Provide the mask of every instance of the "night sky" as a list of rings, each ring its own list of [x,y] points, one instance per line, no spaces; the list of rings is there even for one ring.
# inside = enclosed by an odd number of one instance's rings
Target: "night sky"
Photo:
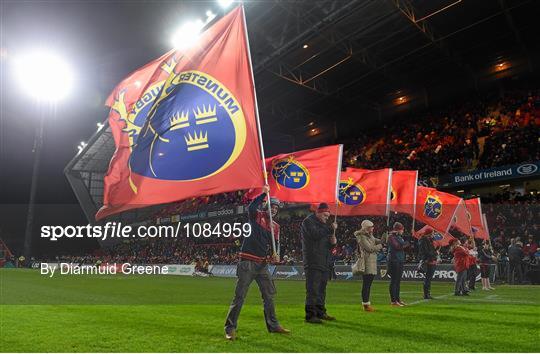
[[[63,169],[76,153],[78,144],[91,136],[97,128],[96,124],[106,119],[109,110],[104,106],[105,99],[117,83],[132,71],[171,49],[170,39],[174,30],[185,21],[201,17],[204,21],[206,11],[211,10],[215,13],[222,11],[216,1],[49,1],[45,0],[27,1],[12,1],[0,0],[1,82],[0,109],[0,235],[16,250],[22,243],[32,170],[34,136],[40,114],[46,114],[46,122],[40,172],[38,182],[37,202],[41,205],[37,213],[36,226],[45,220],[47,224],[86,224],[85,219],[74,195],[63,173]],[[61,55],[72,67],[75,74],[75,85],[70,95],[54,107],[39,105],[25,93],[24,87],[33,83],[28,82],[22,85],[16,81],[13,72],[13,64],[17,56],[36,48],[45,48]],[[73,243],[66,250],[95,246],[95,241]]]

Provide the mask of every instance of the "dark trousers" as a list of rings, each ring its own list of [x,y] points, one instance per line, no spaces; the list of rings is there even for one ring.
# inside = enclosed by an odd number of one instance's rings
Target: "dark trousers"
[[[436,265],[432,264],[427,264],[425,265],[426,269],[425,276],[423,283],[423,287],[424,297],[430,296],[431,294],[431,283],[436,269]]]
[[[276,316],[273,298],[276,292],[274,284],[269,273],[267,264],[261,264],[251,261],[241,260],[237,266],[237,280],[235,294],[229,309],[225,324],[225,331],[229,331],[237,328],[238,318],[250,285],[253,280],[256,281],[262,296],[264,307],[264,315],[267,328],[270,332],[280,327]]]
[[[509,281],[507,282],[515,284],[517,279],[517,284],[521,284],[523,280],[523,273],[522,268],[521,261],[510,261],[509,264]]]
[[[469,267],[467,272],[468,280],[468,286],[470,290],[474,290],[475,288],[476,279],[477,275],[477,269],[476,265],[472,265],[470,268]]]
[[[400,301],[400,285],[403,272],[403,262],[397,261],[389,261],[388,264],[388,271],[391,278],[389,289],[391,300],[391,302],[395,302]]]
[[[371,274],[364,274],[362,277],[363,281],[362,282],[362,302],[364,303],[368,303],[370,298],[370,292],[372,283],[374,279],[375,275]]]
[[[322,318],[326,312],[325,303],[326,293],[326,289],[330,274],[328,271],[325,271],[313,269],[306,269],[305,273],[306,279],[306,293],[305,306],[306,320],[315,317]]]

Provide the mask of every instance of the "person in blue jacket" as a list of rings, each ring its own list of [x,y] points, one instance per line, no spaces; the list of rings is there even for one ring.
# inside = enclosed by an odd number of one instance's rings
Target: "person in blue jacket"
[[[277,320],[273,298],[276,290],[268,268],[268,261],[270,257],[272,240],[268,210],[260,210],[264,200],[269,191],[269,187],[266,184],[263,188],[263,193],[253,200],[248,208],[248,216],[251,227],[251,233],[249,237],[244,237],[239,256],[240,260],[237,266],[237,280],[235,294],[228,312],[225,324],[225,339],[235,341],[238,318],[250,285],[254,279],[260,290],[264,306],[264,314],[267,330],[271,333],[287,334],[291,332],[282,327]],[[270,198],[272,217],[276,217],[281,203],[275,198]],[[272,219],[272,226],[275,239],[279,239],[279,225]],[[278,254],[272,254],[270,259],[276,263],[280,263]]]

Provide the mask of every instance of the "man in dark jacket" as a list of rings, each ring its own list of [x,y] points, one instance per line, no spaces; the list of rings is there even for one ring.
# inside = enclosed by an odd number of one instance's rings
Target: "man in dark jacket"
[[[508,248],[509,268],[509,283],[513,279],[515,284],[516,279],[518,284],[521,284],[523,280],[522,262],[524,255],[522,248],[522,242],[517,242]]]
[[[391,299],[391,305],[399,307],[405,306],[405,304],[400,298],[400,285],[404,267],[405,257],[404,249],[409,246],[409,243],[404,240],[402,236],[404,231],[404,226],[398,222],[394,222],[393,228],[388,237],[388,257],[387,255],[388,273],[391,278],[389,287],[389,291]]]
[[[434,230],[430,228],[426,228],[424,235],[420,238],[419,243],[419,251],[418,255],[420,260],[423,264],[425,272],[425,276],[423,284],[424,299],[434,299],[431,295],[430,291],[431,287],[431,282],[435,272],[437,261],[437,252],[433,244]]]
[[[244,238],[239,255],[240,260],[237,266],[237,281],[234,298],[230,306],[225,325],[225,338],[229,340],[236,340],[236,331],[238,318],[250,285],[254,279],[257,283],[263,299],[265,320],[268,331],[274,333],[288,334],[290,331],[281,327],[276,317],[273,297],[276,291],[268,269],[267,259],[272,241],[269,216],[266,207],[264,211],[258,209],[263,205],[264,198],[269,193],[269,186],[263,186],[263,193],[253,200],[248,208],[248,215],[251,228],[251,235]],[[278,199],[270,198],[272,217],[276,217],[280,204]],[[273,221],[272,226],[275,239],[279,239],[279,225]],[[272,258],[275,263],[279,262],[279,256],[273,253]]]
[[[327,314],[325,306],[326,287],[330,276],[332,258],[331,249],[336,245],[337,241],[334,232],[338,225],[334,222],[331,227],[326,223],[330,215],[329,209],[327,203],[321,203],[317,208],[316,212],[305,218],[300,229],[301,233],[303,257],[303,262],[306,279],[306,296],[305,309],[306,315],[305,320],[309,323],[322,323],[322,320],[335,320],[335,318]]]

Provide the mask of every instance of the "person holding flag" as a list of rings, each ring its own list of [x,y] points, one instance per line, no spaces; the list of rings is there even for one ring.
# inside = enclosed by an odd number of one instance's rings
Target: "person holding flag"
[[[324,320],[335,320],[335,318],[327,314],[325,306],[326,289],[327,283],[330,278],[333,257],[330,250],[337,244],[335,233],[337,226],[336,222],[332,223],[331,228],[327,223],[330,213],[327,203],[320,203],[316,211],[304,219],[300,228],[302,244],[303,258],[303,263],[305,271],[306,281],[305,320],[307,323],[320,324]]]
[[[424,232],[423,236],[420,238],[419,245],[419,254],[420,262],[422,262],[424,270],[424,278],[423,287],[424,299],[428,300],[431,299],[435,299],[431,295],[431,282],[434,275],[436,269],[437,259],[437,252],[433,243],[434,231],[431,227],[427,227]]]
[[[409,243],[404,240],[402,236],[404,231],[404,225],[398,222],[395,222],[391,231],[388,236],[388,253],[387,257],[388,267],[388,273],[391,278],[389,289],[391,300],[391,306],[401,307],[406,305],[400,300],[400,285],[404,267],[405,257],[404,249],[408,247]]]
[[[254,279],[257,283],[263,299],[265,320],[268,331],[272,333],[288,334],[290,331],[282,327],[277,320],[273,298],[276,291],[268,267],[267,258],[272,242],[272,232],[275,239],[279,239],[279,225],[274,221],[270,222],[269,212],[259,210],[263,203],[265,196],[269,195],[269,188],[267,184],[263,188],[263,193],[253,200],[248,208],[248,216],[251,227],[251,235],[244,238],[239,255],[240,260],[237,266],[237,282],[234,296],[228,312],[225,324],[225,339],[235,341],[238,318],[250,285]],[[272,218],[277,215],[280,205],[279,199],[270,198]],[[279,256],[273,252],[272,261],[279,263]]]

